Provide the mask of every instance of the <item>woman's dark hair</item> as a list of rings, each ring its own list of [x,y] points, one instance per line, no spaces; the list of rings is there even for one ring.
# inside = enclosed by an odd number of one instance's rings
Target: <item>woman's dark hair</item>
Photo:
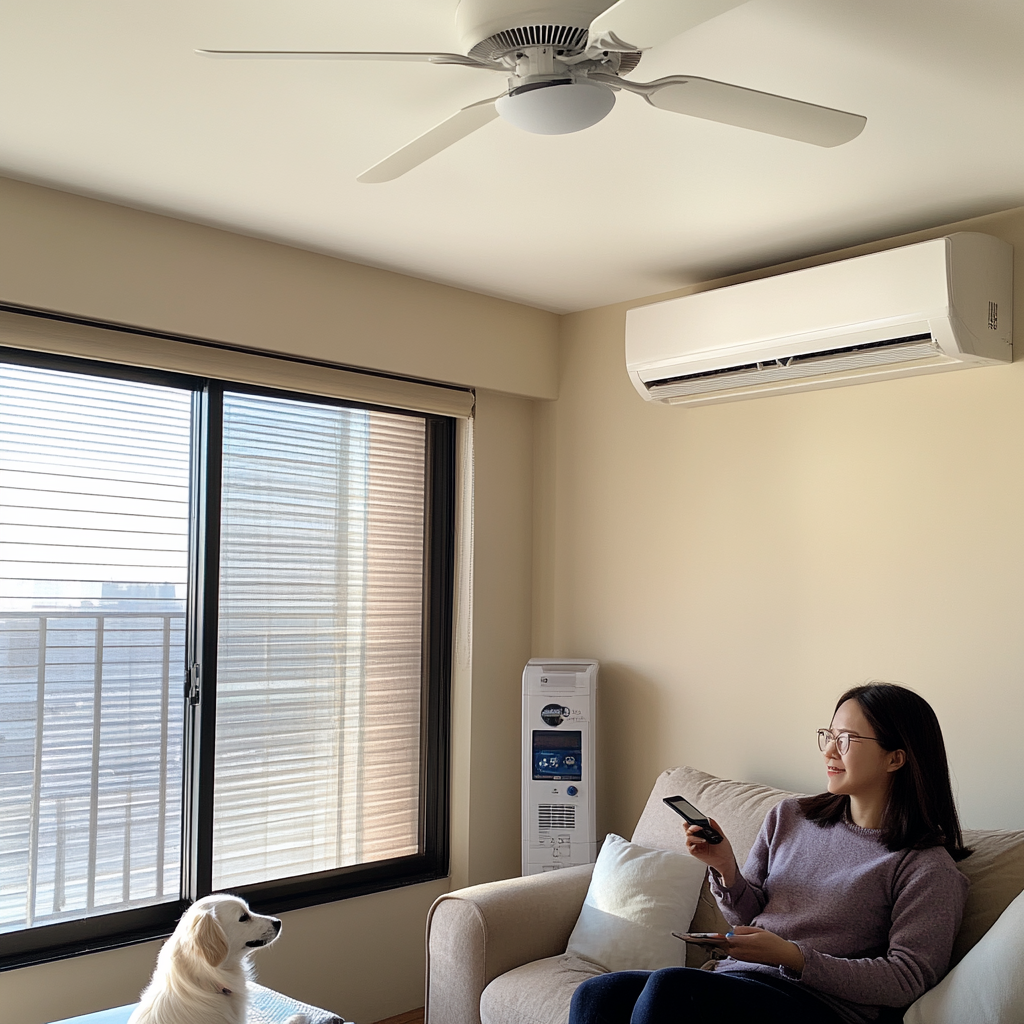
[[[887,751],[904,750],[906,763],[895,771],[888,803],[883,815],[880,841],[891,851],[943,846],[957,862],[973,852],[965,848],[951,787],[946,753],[937,717],[928,702],[911,690],[895,684],[872,682],[848,690],[837,700],[836,711],[848,700],[855,700],[871,725],[882,748]],[[848,817],[849,797],[826,792],[799,800],[804,816],[824,828]]]

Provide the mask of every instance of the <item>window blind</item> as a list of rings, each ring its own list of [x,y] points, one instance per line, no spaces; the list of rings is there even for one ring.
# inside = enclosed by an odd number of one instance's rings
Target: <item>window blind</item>
[[[190,393],[170,388],[0,364],[0,854],[0,932],[179,898],[182,718],[181,711],[188,528]]]
[[[462,418],[471,417],[474,403],[473,393],[468,389],[401,379],[270,355],[255,354],[223,346],[110,328],[0,309],[0,345],[36,351],[181,373],[415,411]]]
[[[213,885],[223,888],[418,853],[421,692],[425,431],[422,418],[227,392],[224,397]]]

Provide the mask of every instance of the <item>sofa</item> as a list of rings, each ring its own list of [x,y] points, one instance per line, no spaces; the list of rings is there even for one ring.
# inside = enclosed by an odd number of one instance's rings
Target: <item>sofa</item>
[[[601,964],[566,950],[590,886],[593,864],[468,887],[439,897],[429,911],[427,922],[426,1024],[565,1024],[573,991],[585,979],[605,972]],[[907,1011],[906,1024],[1022,1024],[1024,1014],[1024,831],[966,830],[965,843],[976,851],[958,865],[972,882],[948,977]],[[745,860],[768,810],[783,798],[797,794],[759,784],[728,781],[686,766],[667,770],[657,780],[631,839],[633,844],[654,850],[684,851],[682,820],[661,802],[663,797],[680,793],[718,821],[731,840],[740,864]],[[688,931],[728,930],[705,879]],[[680,963],[697,968],[711,955],[700,946],[688,945],[679,952]],[[999,937],[960,965],[991,928]]]

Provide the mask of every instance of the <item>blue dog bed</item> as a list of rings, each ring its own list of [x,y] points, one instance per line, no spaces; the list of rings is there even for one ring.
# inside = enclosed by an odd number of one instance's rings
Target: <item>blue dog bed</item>
[[[284,1024],[292,1014],[302,1013],[306,1015],[310,1024],[346,1024],[344,1019],[328,1011],[301,1002],[286,996],[281,993],[250,982],[249,989],[249,1005],[246,1024]],[[52,1024],[125,1024],[138,1004],[137,1003],[61,1020]]]

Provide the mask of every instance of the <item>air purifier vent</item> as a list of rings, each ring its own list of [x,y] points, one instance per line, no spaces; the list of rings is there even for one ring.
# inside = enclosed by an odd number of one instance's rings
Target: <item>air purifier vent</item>
[[[538,808],[538,825],[541,830],[562,830],[575,828],[576,814],[576,806],[572,804],[567,805],[545,804],[540,804]]]

